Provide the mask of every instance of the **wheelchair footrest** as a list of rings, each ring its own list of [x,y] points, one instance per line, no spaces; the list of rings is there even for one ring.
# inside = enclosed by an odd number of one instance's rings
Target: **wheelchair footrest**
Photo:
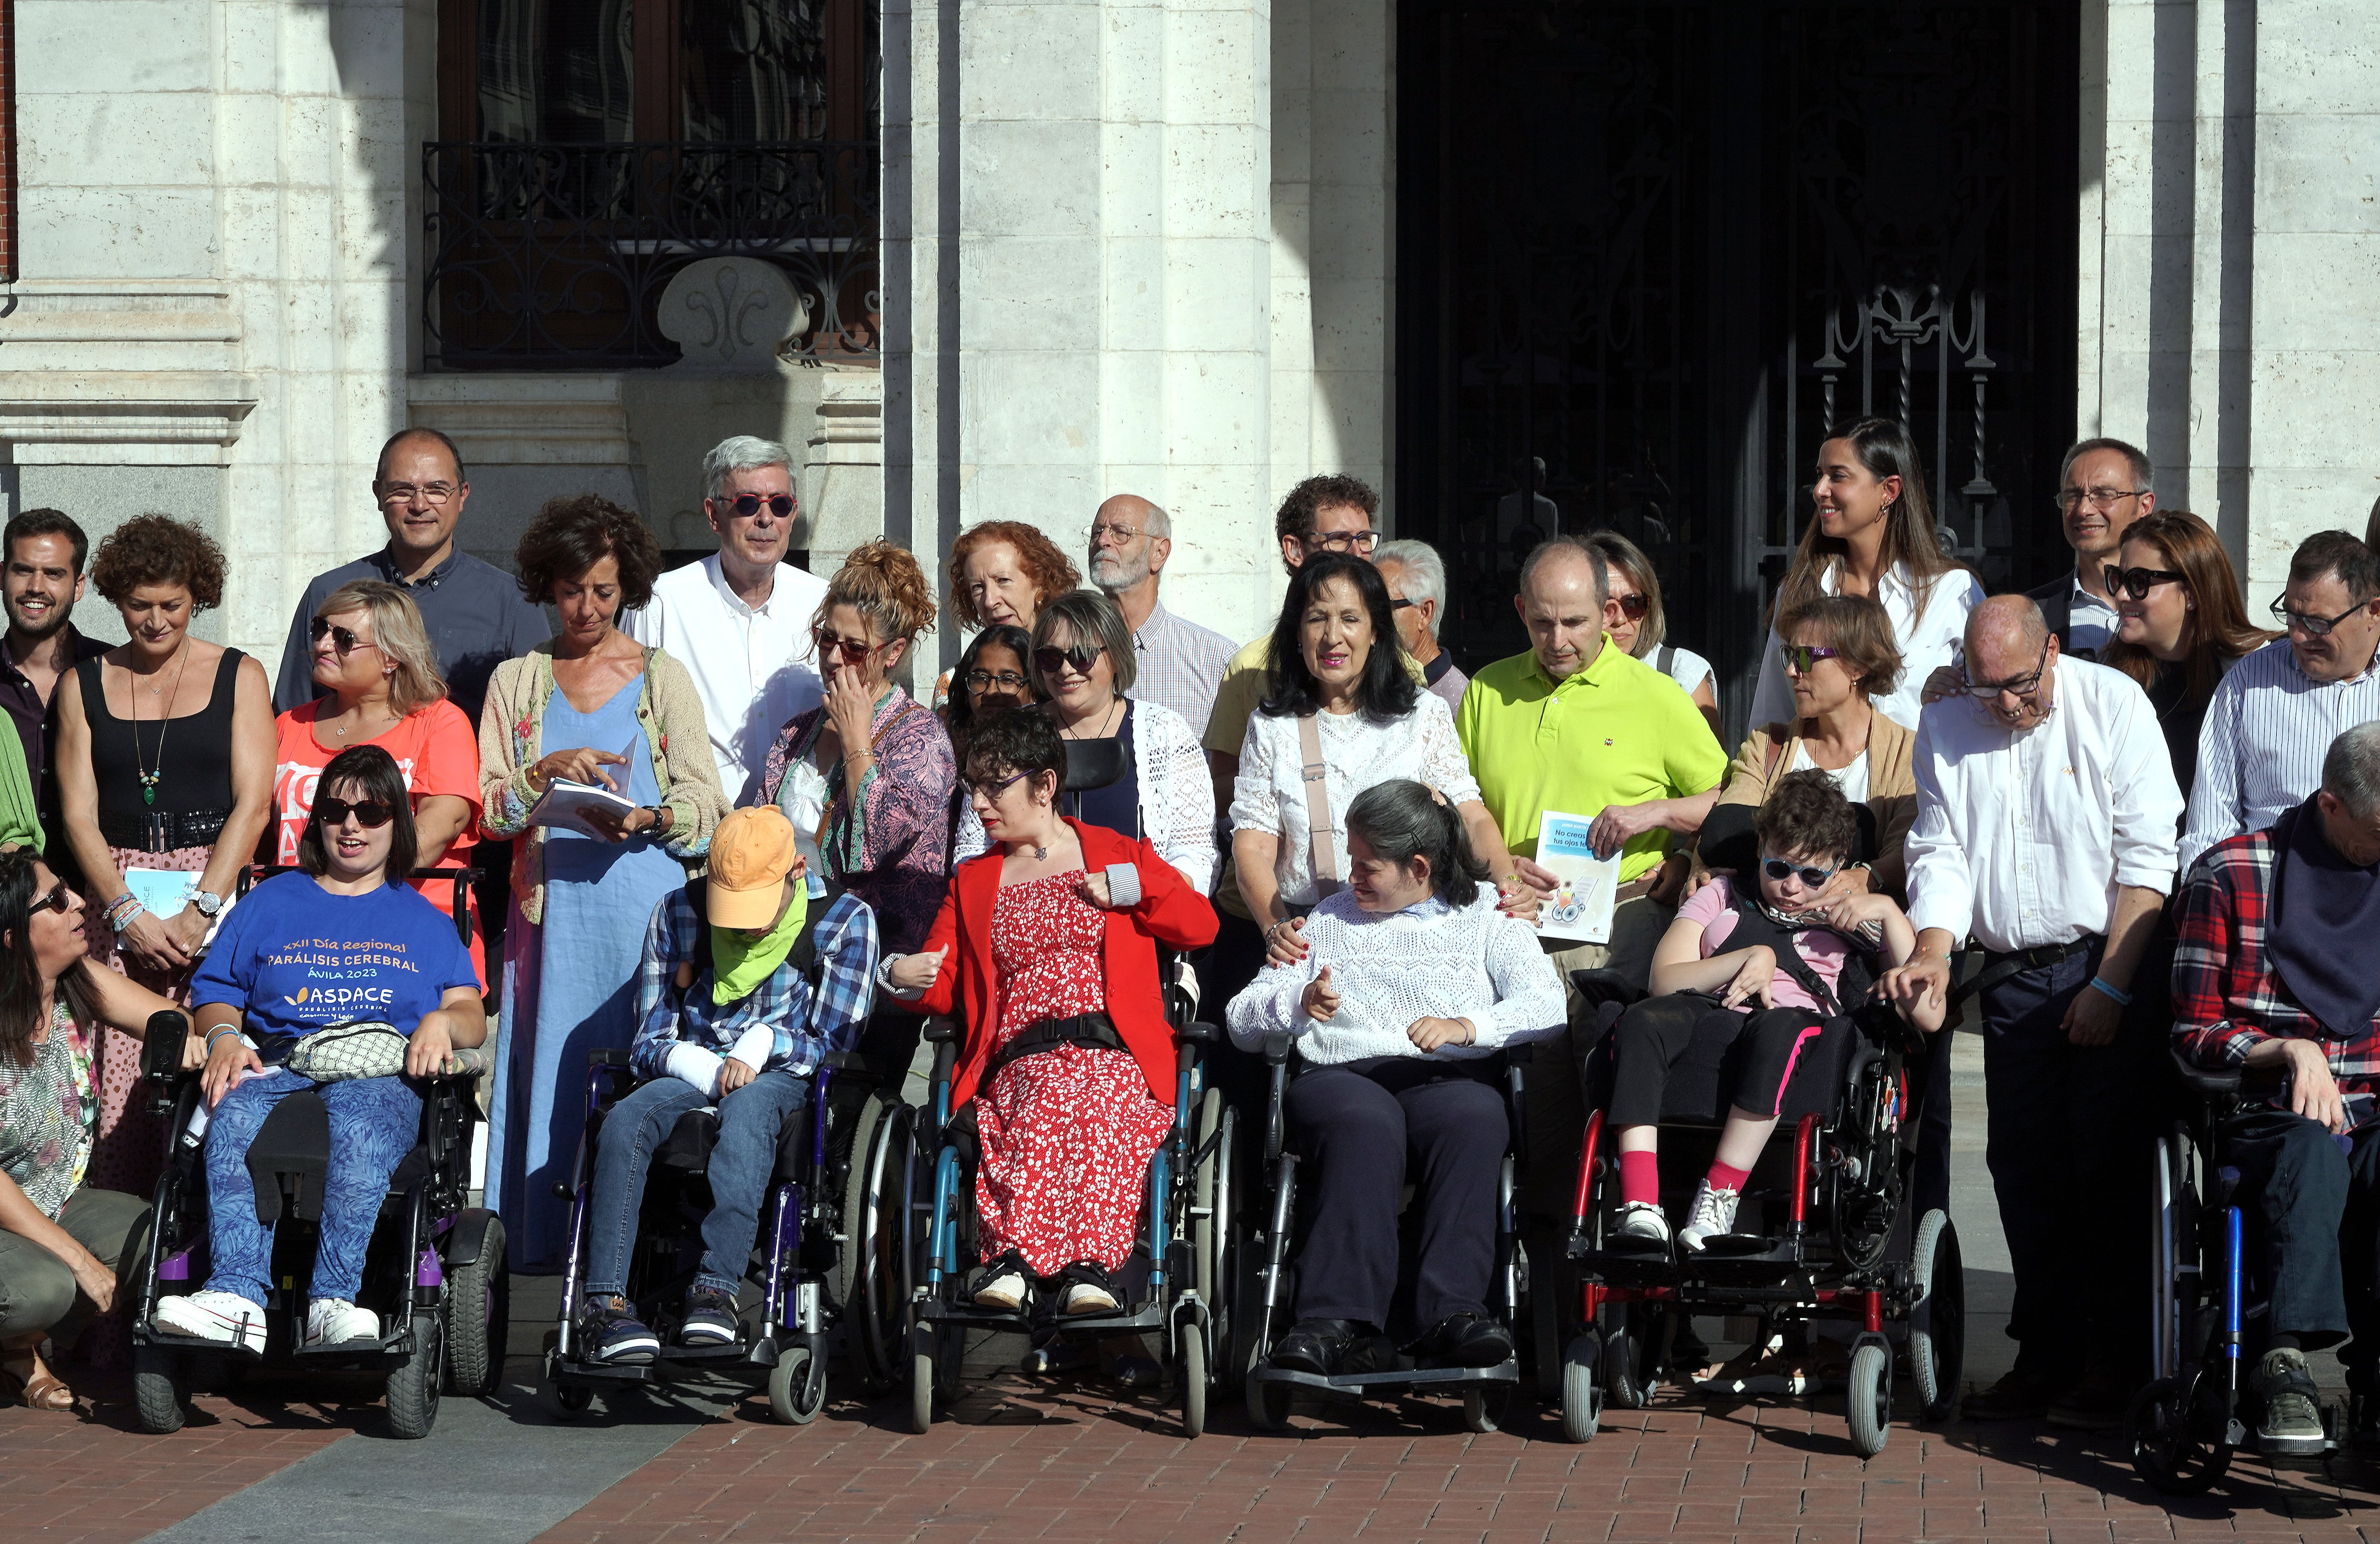
[[[1152,1299],[1135,1309],[1101,1314],[1057,1317],[1012,1311],[969,1304],[954,1304],[928,1300],[919,1306],[919,1318],[928,1323],[1026,1333],[1050,1329],[1094,1334],[1121,1333],[1164,1329],[1168,1320],[1168,1307],[1162,1300]]]
[[[135,1328],[131,1338],[136,1345],[149,1345],[169,1350],[238,1358],[249,1363],[258,1363],[263,1360],[263,1352],[256,1347],[200,1337],[178,1334],[171,1331],[152,1326]]]
[[[1252,1369],[1246,1377],[1257,1383],[1284,1385],[1328,1395],[1362,1398],[1408,1392],[1456,1392],[1474,1387],[1519,1383],[1518,1358],[1510,1358],[1496,1367],[1484,1368],[1458,1367],[1415,1367],[1341,1374],[1326,1377],[1266,1365]]]

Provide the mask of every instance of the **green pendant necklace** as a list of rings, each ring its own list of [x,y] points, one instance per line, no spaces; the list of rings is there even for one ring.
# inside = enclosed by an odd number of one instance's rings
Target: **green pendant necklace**
[[[127,665],[128,675],[134,689],[132,724],[137,772],[141,786],[141,796],[144,806],[153,806],[163,770],[163,753],[173,701],[161,702],[160,734],[156,750],[157,761],[153,771],[149,768],[140,749],[137,711],[137,693],[140,678]],[[176,673],[173,682],[174,696],[176,699],[182,673],[187,663],[187,635],[176,655]],[[151,686],[152,696],[164,696],[162,688]]]

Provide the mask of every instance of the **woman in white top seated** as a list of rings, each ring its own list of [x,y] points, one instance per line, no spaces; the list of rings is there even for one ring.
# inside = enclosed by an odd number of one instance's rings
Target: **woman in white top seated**
[[[1460,745],[1449,708],[1416,685],[1399,655],[1388,588],[1369,561],[1326,553],[1308,559],[1292,577],[1272,640],[1267,696],[1249,719],[1230,815],[1236,881],[1251,918],[1264,930],[1269,964],[1295,964],[1305,956],[1299,918],[1345,876],[1341,833],[1350,802],[1368,787],[1402,777],[1426,784],[1452,805],[1509,907],[1533,918],[1536,894],[1521,881]],[[1313,818],[1317,789],[1327,821],[1318,840]],[[1323,776],[1310,784],[1304,770],[1318,761]]]
[[[1609,580],[1604,619],[1606,633],[1622,652],[1643,661],[1675,681],[1703,712],[1716,736],[1720,730],[1713,666],[1701,654],[1667,642],[1667,621],[1659,580],[1648,557],[1635,543],[1615,530],[1597,530],[1583,540],[1605,557]]]
[[[1267,969],[1231,1003],[1226,1015],[1234,1044],[1255,1052],[1270,1032],[1295,1035],[1303,1065],[1286,1093],[1286,1120],[1309,1166],[1300,1212],[1312,1220],[1295,1270],[1294,1326],[1274,1347],[1273,1365],[1324,1376],[1362,1369],[1348,1355],[1356,1343],[1386,1331],[1399,1268],[1398,1202],[1409,1169],[1421,1179],[1421,1247],[1414,1295],[1416,1355],[1455,1366],[1495,1367],[1512,1354],[1512,1336],[1486,1307],[1494,1267],[1498,1176],[1510,1135],[1493,1053],[1504,1047],[1558,1034],[1565,1024],[1564,988],[1531,928],[1503,912],[1451,803],[1418,782],[1397,778],[1356,796],[1347,813],[1350,887],[1321,901],[1307,920],[1308,958],[1301,968]]]

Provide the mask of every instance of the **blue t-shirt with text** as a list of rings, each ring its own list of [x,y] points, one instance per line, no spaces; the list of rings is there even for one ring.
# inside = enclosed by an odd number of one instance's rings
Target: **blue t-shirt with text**
[[[452,987],[477,987],[477,977],[454,921],[407,886],[382,886],[362,895],[334,895],[304,873],[285,873],[259,884],[230,911],[191,981],[188,1001],[194,1005],[222,1003],[245,1012],[247,1031],[269,1060],[277,1058],[295,1038],[328,1026],[357,1019],[382,1021],[407,1035]]]

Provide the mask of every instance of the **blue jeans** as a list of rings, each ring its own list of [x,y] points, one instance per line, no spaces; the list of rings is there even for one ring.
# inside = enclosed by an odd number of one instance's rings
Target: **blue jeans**
[[[775,1166],[779,1135],[784,1121],[808,1105],[809,1081],[783,1070],[771,1070],[717,1100],[721,1128],[707,1167],[713,1205],[701,1228],[704,1250],[695,1285],[736,1293],[754,1246],[759,1209]],[[583,1290],[589,1295],[625,1295],[626,1270],[651,1159],[682,1115],[713,1102],[681,1078],[666,1076],[644,1084],[618,1101],[605,1117],[597,1142],[589,1213],[588,1268]]]
[[[359,1295],[368,1246],[393,1173],[419,1138],[422,1107],[421,1098],[399,1077],[358,1078],[318,1085],[281,1067],[234,1087],[213,1112],[205,1137],[212,1268],[208,1286],[261,1305],[266,1300],[273,1230],[257,1221],[254,1185],[245,1161],[249,1147],[273,1107],[290,1094],[318,1088],[327,1113],[330,1141],[310,1297],[355,1301]]]

